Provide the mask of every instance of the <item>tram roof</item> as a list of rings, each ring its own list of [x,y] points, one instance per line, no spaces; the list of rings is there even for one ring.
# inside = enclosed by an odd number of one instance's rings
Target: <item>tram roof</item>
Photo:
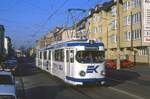
[[[93,47],[103,46],[105,45],[101,42],[96,42],[92,43],[92,44],[87,41],[89,40],[79,40],[77,41],[70,41],[57,43],[47,46],[46,49],[50,49],[64,47],[65,47],[69,46],[67,47],[72,46],[80,46]],[[45,48],[44,47],[44,49],[45,49]]]

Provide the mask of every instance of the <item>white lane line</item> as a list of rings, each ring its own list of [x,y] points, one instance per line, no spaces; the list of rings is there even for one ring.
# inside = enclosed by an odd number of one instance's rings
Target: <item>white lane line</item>
[[[121,93],[125,94],[134,98],[139,99],[145,99],[143,97],[130,93],[126,91],[122,90],[112,87],[107,87],[110,89],[118,92]]]

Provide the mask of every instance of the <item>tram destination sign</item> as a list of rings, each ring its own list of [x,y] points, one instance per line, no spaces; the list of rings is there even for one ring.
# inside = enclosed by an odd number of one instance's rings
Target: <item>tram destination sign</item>
[[[143,0],[143,17],[144,19],[143,20],[144,24],[143,25],[144,37],[143,42],[148,43],[150,43],[150,0]]]
[[[99,47],[85,47],[85,50],[99,50]]]

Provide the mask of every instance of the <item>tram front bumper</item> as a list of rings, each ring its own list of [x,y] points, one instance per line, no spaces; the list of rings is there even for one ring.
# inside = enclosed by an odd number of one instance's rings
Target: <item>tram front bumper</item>
[[[80,82],[87,83],[91,83],[94,82],[92,83],[97,82],[105,82],[106,78],[77,78],[66,76],[66,80],[69,80],[75,82]]]

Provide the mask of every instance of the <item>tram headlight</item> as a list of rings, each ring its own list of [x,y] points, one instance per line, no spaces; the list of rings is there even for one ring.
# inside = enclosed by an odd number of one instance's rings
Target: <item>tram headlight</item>
[[[106,74],[106,72],[105,71],[101,71],[101,75],[105,76]]]
[[[80,73],[80,77],[81,75],[82,77],[86,75],[87,74],[83,71],[80,71],[79,75]]]

